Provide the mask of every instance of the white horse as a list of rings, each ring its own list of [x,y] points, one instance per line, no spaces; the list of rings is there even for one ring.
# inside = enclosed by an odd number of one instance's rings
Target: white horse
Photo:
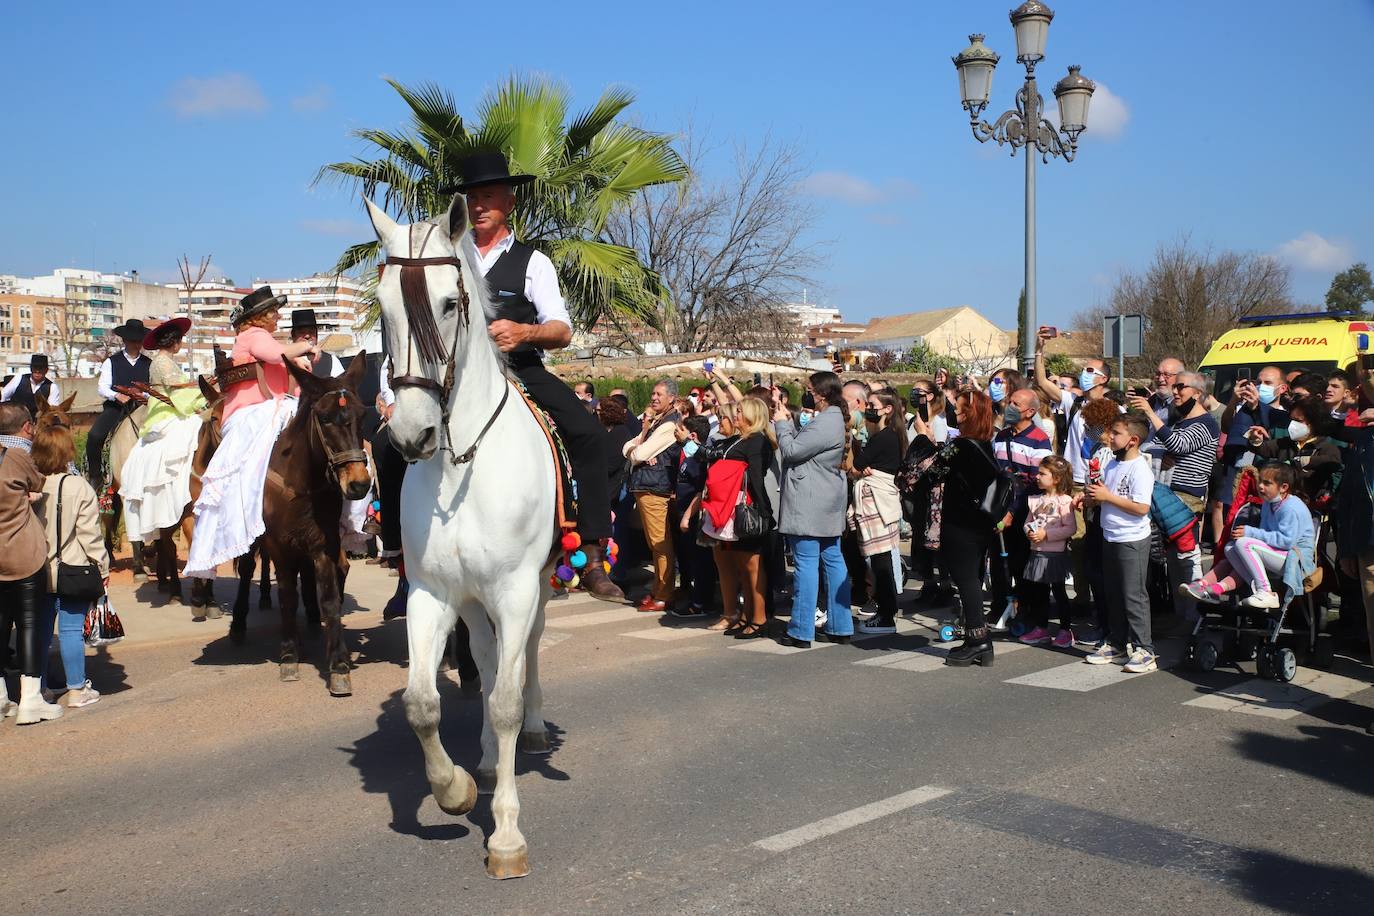
[[[544,434],[507,377],[505,360],[487,334],[488,293],[468,230],[465,199],[458,194],[445,215],[409,226],[399,225],[368,200],[370,219],[388,257],[376,292],[385,321],[396,399],[390,426],[392,443],[413,466],[407,472],[401,495],[402,538],[409,586],[407,621],[410,663],[405,712],[423,747],[427,775],[438,805],[449,814],[464,814],[474,806],[478,784],[449,758],[439,738],[440,702],[435,679],[448,636],[460,614],[471,634],[471,646],[482,677],[484,712],[478,780],[484,794],[494,788],[492,805],[495,827],[487,842],[487,871],[495,879],[528,875],[527,843],[517,827],[519,808],[515,779],[515,750],[542,753],[549,749],[538,678],[537,657],[555,550],[555,466]]]

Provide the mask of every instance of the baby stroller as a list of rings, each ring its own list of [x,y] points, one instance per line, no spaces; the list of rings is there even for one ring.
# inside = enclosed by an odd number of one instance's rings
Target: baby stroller
[[[1319,564],[1303,581],[1301,591],[1288,587],[1282,580],[1273,584],[1280,597],[1279,607],[1271,610],[1251,608],[1242,603],[1243,596],[1232,592],[1220,603],[1198,602],[1199,615],[1186,648],[1185,661],[1198,670],[1210,672],[1224,659],[1233,664],[1254,660],[1259,677],[1289,683],[1297,674],[1297,656],[1292,645],[1301,646],[1312,666],[1325,669],[1331,665],[1334,649],[1330,638],[1321,636],[1322,618],[1312,594],[1322,586],[1323,570]],[[1236,494],[1223,531],[1218,536],[1214,562],[1221,559],[1233,528],[1242,524],[1258,525],[1261,501],[1257,489],[1258,478],[1253,468],[1245,468],[1238,477]],[[1323,518],[1314,515],[1315,543],[1320,543]],[[1296,603],[1302,618],[1302,627],[1290,622]]]

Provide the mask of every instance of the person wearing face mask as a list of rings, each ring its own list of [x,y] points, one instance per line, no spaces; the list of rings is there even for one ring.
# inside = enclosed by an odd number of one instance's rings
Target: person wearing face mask
[[[1204,509],[1220,436],[1220,427],[1202,403],[1207,381],[1197,372],[1181,372],[1174,385],[1174,407],[1179,419],[1167,427],[1154,412],[1145,412],[1155,436],[1161,439],[1165,447],[1164,468],[1168,475],[1167,484],[1198,517]],[[1193,549],[1185,551],[1175,550],[1176,541],[1171,541],[1166,553],[1169,580],[1180,628],[1190,625],[1196,619],[1196,600],[1179,587],[1201,578],[1201,550],[1196,546],[1197,534],[1195,525]],[[1131,404],[1137,407],[1143,399],[1133,398]]]
[[[1003,412],[1008,398],[1013,392],[1026,387],[1025,377],[1017,370],[1008,368],[999,370],[993,374],[989,381],[987,393],[992,400],[995,412]]]
[[[1067,425],[1064,456],[1071,464],[1075,496],[1081,496],[1087,475],[1089,458],[1083,454],[1086,429],[1081,413],[1085,404],[1101,399],[1106,395],[1111,376],[1109,367],[1104,360],[1094,358],[1085,360],[1078,381],[1083,394],[1076,394],[1071,390],[1064,390],[1046,373],[1044,352],[1049,328],[1042,327],[1037,334],[1034,370],[1036,386],[1054,403],[1059,404]],[[1090,611],[1086,583],[1089,577],[1084,561],[1083,539],[1086,529],[1080,513],[1077,529],[1069,547],[1075,590],[1075,601],[1077,614],[1085,617]],[[1093,448],[1090,439],[1087,448]]]
[[[906,451],[907,441],[906,429],[899,410],[900,403],[894,391],[885,389],[871,393],[863,417],[869,433],[867,445],[855,447],[850,474],[853,480],[849,513],[852,526],[857,535],[860,552],[869,561],[877,615],[859,626],[859,631],[866,635],[894,634],[900,587],[900,524],[902,516],[901,501],[896,488],[895,477]]]
[[[1290,419],[1284,436],[1271,436],[1268,430],[1253,426],[1248,435],[1264,440],[1254,449],[1257,463],[1284,462],[1298,468],[1298,481],[1295,489],[1316,512],[1327,513],[1334,496],[1334,481],[1343,461],[1339,445],[1330,437],[1330,433],[1339,429],[1340,424],[1330,417],[1319,397],[1291,401],[1289,412]]]
[[[685,418],[676,428],[675,437],[681,448],[673,503],[670,512],[682,589],[689,597],[687,603],[669,607],[669,613],[678,617],[704,617],[710,614],[717,578],[712,548],[699,543],[701,498],[705,487],[707,463],[705,447],[710,435],[711,427],[706,417],[698,415]]]
[[[1003,613],[1009,606],[1029,554],[1030,546],[1024,529],[1029,497],[1041,493],[1038,478],[1039,465],[1044,458],[1053,454],[1052,442],[1043,430],[1033,422],[1039,406],[1039,399],[1033,390],[1023,389],[1011,393],[1003,408],[1002,415],[1003,427],[992,439],[993,455],[999,467],[1010,474],[1015,484],[1015,495],[1011,511],[999,522],[1007,555],[1006,563],[992,562],[992,608],[995,619],[990,628],[1000,631],[1005,629],[1009,615]]]

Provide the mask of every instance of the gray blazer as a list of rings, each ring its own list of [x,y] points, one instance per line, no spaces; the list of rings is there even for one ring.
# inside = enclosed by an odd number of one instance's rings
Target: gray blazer
[[[782,534],[813,537],[834,537],[843,534],[847,504],[847,486],[841,466],[845,452],[846,430],[842,413],[838,407],[829,407],[813,416],[808,425],[800,430],[790,421],[776,421],[775,428],[783,473],[779,530]]]

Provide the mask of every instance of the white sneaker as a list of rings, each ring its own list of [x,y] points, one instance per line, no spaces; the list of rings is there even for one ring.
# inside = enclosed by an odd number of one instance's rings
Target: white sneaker
[[[1157,657],[1152,653],[1143,649],[1136,649],[1131,654],[1123,669],[1127,673],[1149,673],[1157,670]]]
[[[1260,609],[1277,609],[1280,605],[1280,601],[1276,593],[1270,589],[1263,591],[1256,591],[1242,601],[1245,606]]]
[[[1108,642],[1104,642],[1084,657],[1085,664],[1104,665],[1113,663],[1123,657],[1123,653],[1113,647]]]
[[[74,689],[69,689],[63,698],[62,703],[67,709],[77,709],[98,702],[102,695],[91,686],[91,682],[88,678],[82,687]]]
[[[5,718],[14,717],[17,713],[18,706],[17,702],[10,700],[7,690],[7,686],[3,678],[3,672],[0,672],[0,718]]]
[[[815,627],[818,632],[823,629],[828,620],[828,615],[827,611],[818,608],[815,613]]]

